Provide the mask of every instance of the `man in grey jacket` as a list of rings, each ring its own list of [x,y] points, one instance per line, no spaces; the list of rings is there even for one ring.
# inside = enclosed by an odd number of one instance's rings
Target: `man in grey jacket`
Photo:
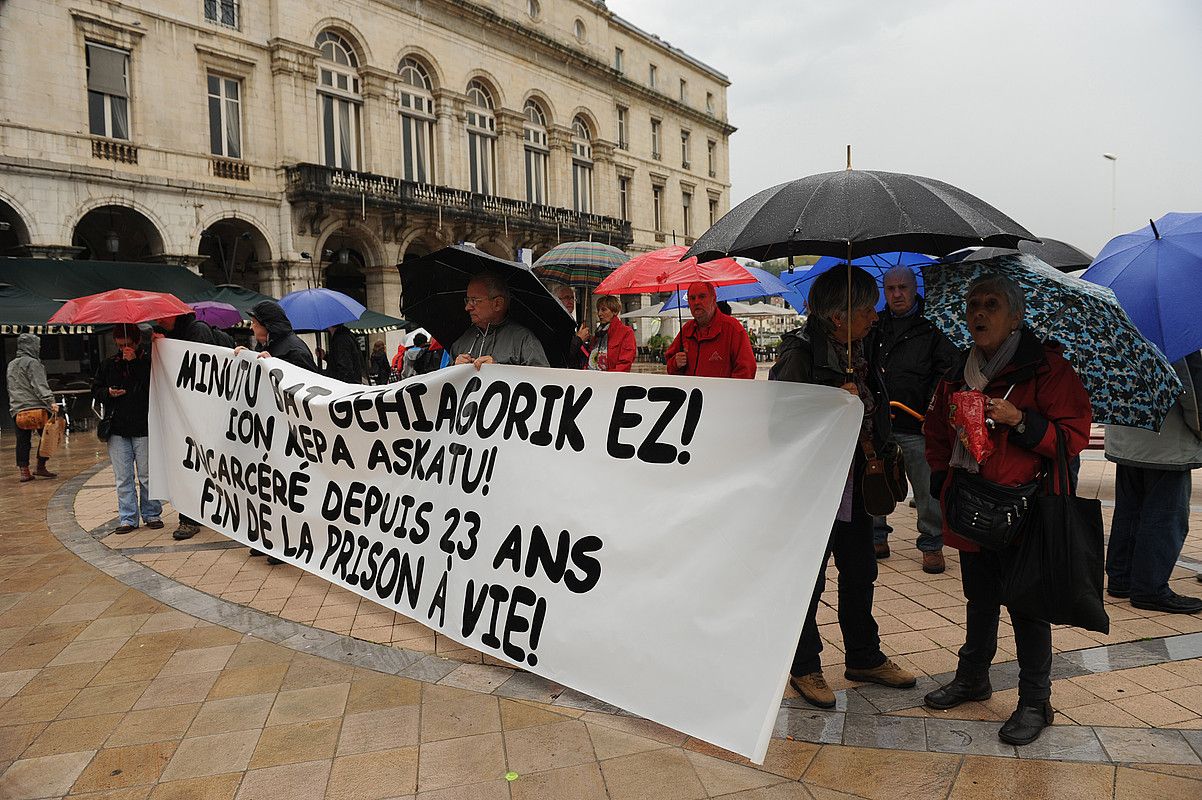
[[[465,304],[471,323],[468,328],[449,348],[454,364],[474,364],[478,370],[484,364],[490,363],[535,366],[550,366],[541,342],[532,332],[520,324],[508,319],[510,297],[509,288],[502,277],[489,273],[481,273],[468,283],[465,298]]]
[[[1109,595],[1129,599],[1135,608],[1172,613],[1194,613],[1202,611],[1202,599],[1176,594],[1167,584],[1188,533],[1193,470],[1202,467],[1202,410],[1198,407],[1202,388],[1202,353],[1194,353],[1172,365],[1182,380],[1184,391],[1168,415],[1159,433],[1121,426],[1106,426],[1106,457],[1117,464],[1115,506],[1106,561]]]
[[[45,368],[40,359],[40,337],[32,333],[21,333],[18,338],[16,355],[8,365],[6,374],[11,416],[15,419],[20,411],[41,409],[49,413],[57,412],[58,406],[48,384]],[[46,469],[47,458],[39,456],[36,471],[31,473],[29,466],[32,447],[32,430],[16,428],[16,463],[21,476],[21,482],[29,482],[35,476],[49,478],[58,477]]]

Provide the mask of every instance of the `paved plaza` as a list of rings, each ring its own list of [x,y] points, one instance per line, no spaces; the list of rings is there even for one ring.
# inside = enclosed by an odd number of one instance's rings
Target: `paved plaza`
[[[172,541],[173,511],[164,529],[114,536],[116,501],[103,445],[84,432],[53,463],[61,478],[22,484],[6,473],[0,507],[0,798],[155,798],[426,798],[444,800],[728,797],[746,800],[854,798],[1202,798],[1202,618],[1159,614],[1107,599],[1113,627],[1108,637],[1070,628],[1054,630],[1053,700],[1058,719],[1034,745],[1016,749],[997,740],[997,727],[1017,702],[1013,638],[1004,620],[991,700],[938,713],[925,710],[920,698],[953,670],[965,612],[954,550],[942,576],[921,573],[911,508],[894,514],[893,556],[882,562],[875,604],[886,653],[921,676],[908,692],[850,684],[842,678],[841,642],[833,608],[820,608],[827,678],[838,691],[839,706],[831,713],[812,709],[787,690],[766,764],[762,767],[528,673],[517,671],[289,565],[273,566],[210,530],[184,543]],[[1202,596],[1202,490],[1195,489],[1189,539],[1171,587],[1181,594]],[[1114,469],[1093,450],[1083,463],[1081,493],[1101,498],[1109,517]],[[12,442],[4,440],[0,460],[12,463]]]

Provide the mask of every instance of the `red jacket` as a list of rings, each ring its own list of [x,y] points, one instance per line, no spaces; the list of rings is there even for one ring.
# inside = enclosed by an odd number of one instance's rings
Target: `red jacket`
[[[1026,415],[1026,431],[1021,435],[1004,425],[999,425],[990,433],[995,450],[981,466],[980,475],[986,479],[1009,487],[1034,481],[1041,472],[1044,458],[1055,458],[1057,444],[1056,427],[1065,433],[1069,460],[1080,453],[1088,443],[1091,420],[1090,400],[1073,367],[1062,357],[1059,345],[1042,343],[1030,331],[1023,329],[1017,352],[1011,362],[986,386],[985,395],[999,399],[1013,386],[1007,399]],[[949,401],[952,394],[965,388],[962,358],[959,366],[938,384],[925,420],[926,457],[932,471],[931,487],[944,503],[948,486],[949,463],[956,435],[950,421]],[[947,527],[946,514],[943,529],[945,543],[962,551],[978,551],[978,546],[957,535]]]
[[[610,322],[607,335],[607,349],[604,359],[599,365],[604,371],[615,371],[630,372],[637,353],[634,333],[632,329],[615,316]],[[598,343],[598,337],[594,335],[591,345],[594,350]]]
[[[755,379],[757,365],[748,335],[741,324],[729,315],[716,311],[709,325],[701,329],[693,319],[685,323],[680,332],[665,353],[668,374],[682,374],[692,376]],[[682,369],[675,366],[675,355],[683,348],[687,356],[687,365]]]

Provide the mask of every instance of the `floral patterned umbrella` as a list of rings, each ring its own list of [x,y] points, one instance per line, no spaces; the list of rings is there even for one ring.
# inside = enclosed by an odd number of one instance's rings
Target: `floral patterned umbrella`
[[[1003,256],[987,261],[933,264],[922,269],[927,285],[927,315],[958,347],[967,348],[973,343],[964,320],[964,303],[971,282],[984,275],[1005,275],[1022,287],[1028,311],[1024,321],[1042,339],[1053,339],[1065,347],[1065,355],[1081,378],[1093,406],[1095,423],[1159,430],[1183,385],[1162,353],[1138,331],[1110,289],[1059,272],[1032,255]]]
[[[1002,274],[1017,282],[1025,294],[1025,323],[1042,339],[1053,339],[1061,343],[1090,396],[1095,423],[1119,425],[1158,430],[1182,388],[1179,378],[1159,350],[1139,333],[1110,290],[1057,271],[1032,255],[1004,255],[991,260],[933,264],[923,268],[925,287],[925,313],[958,347],[967,348],[972,342],[965,321],[965,301],[969,286],[980,276]]]

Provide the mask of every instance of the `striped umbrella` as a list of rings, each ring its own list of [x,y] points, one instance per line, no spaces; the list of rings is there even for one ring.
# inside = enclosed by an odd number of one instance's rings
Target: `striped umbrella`
[[[629,258],[621,249],[599,242],[578,241],[558,244],[534,262],[534,272],[542,278],[593,289],[612,271],[626,262]]]

